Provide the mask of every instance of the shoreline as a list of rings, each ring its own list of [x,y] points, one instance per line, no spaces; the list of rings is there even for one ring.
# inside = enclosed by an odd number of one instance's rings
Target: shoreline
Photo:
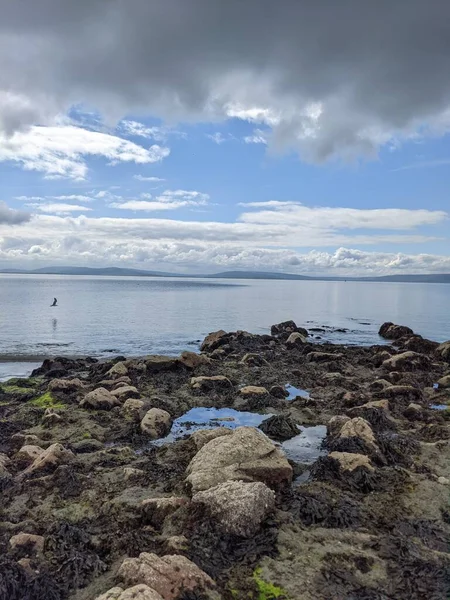
[[[178,356],[153,355],[125,358],[47,357],[31,378],[0,384],[0,487],[3,497],[0,545],[4,552],[0,568],[0,600],[3,584],[10,600],[37,600],[44,593],[57,600],[117,600],[110,590],[147,586],[164,599],[247,600],[319,600],[361,598],[381,600],[439,600],[446,597],[450,560],[446,541],[450,535],[450,341],[442,344],[415,335],[411,329],[387,323],[379,331],[385,343],[371,346],[350,346],[311,340],[306,330],[290,321],[273,326],[270,335],[218,331],[205,337],[199,353],[187,351]]]

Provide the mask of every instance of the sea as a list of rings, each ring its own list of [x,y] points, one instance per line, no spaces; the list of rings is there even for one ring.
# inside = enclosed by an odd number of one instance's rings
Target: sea
[[[74,357],[87,355],[100,358],[122,355],[127,357],[151,354],[177,355],[184,350],[198,351],[201,340],[210,332],[222,329],[228,331],[245,330],[257,334],[269,333],[272,324],[292,318],[299,326],[323,330],[313,332],[313,341],[365,345],[385,343],[377,334],[380,324],[387,321],[408,325],[423,336],[438,341],[450,340],[450,284],[436,284],[375,282],[200,279],[188,278],[121,277],[0,274],[0,380],[26,376],[47,357],[61,355]],[[51,306],[54,296],[58,301],[55,307]]]

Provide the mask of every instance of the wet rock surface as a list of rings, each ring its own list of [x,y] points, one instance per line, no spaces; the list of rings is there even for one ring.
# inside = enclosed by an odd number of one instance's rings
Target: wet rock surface
[[[273,327],[270,335],[218,331],[206,337],[200,355],[188,351],[179,357],[159,356],[110,360],[50,358],[29,378],[0,383],[0,600],[268,600],[440,600],[447,597],[450,568],[448,541],[450,534],[450,470],[449,385],[450,342],[439,344],[422,338],[403,326],[387,323],[379,333],[394,345],[362,347],[312,343],[307,331],[290,320]]]

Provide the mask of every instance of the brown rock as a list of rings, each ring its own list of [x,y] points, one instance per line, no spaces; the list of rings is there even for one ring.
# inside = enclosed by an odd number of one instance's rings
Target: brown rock
[[[79,391],[85,388],[85,384],[78,378],[72,379],[54,379],[49,382],[48,389],[49,391],[70,393]]]
[[[378,379],[371,383],[368,387],[369,390],[374,392],[378,392],[383,390],[386,388],[391,386],[391,382],[390,382],[385,379]],[[386,358],[390,358],[389,354]]]
[[[128,369],[126,365],[123,361],[122,361],[115,363],[107,373],[107,375],[113,379],[119,378],[121,377],[128,376]]]
[[[344,422],[338,436],[340,438],[356,437],[361,439],[370,446],[373,446],[375,443],[375,437],[371,427],[369,423],[364,419],[360,417],[356,417]]]
[[[99,410],[109,410],[116,406],[120,406],[120,400],[113,395],[109,391],[102,387],[100,387],[90,392],[82,399],[80,403],[80,407],[85,408],[89,408]]]
[[[450,362],[450,340],[439,345],[437,349],[436,348],[436,352],[442,359],[447,360]]]
[[[165,497],[163,498],[152,498],[143,500],[141,504],[142,511],[146,521],[156,527],[161,527],[166,517],[173,513],[188,502],[188,499],[183,497]]]
[[[96,598],[96,600],[166,600],[154,590],[145,584],[139,584],[125,590],[120,587],[114,587],[104,594]]]
[[[139,414],[140,410],[144,407],[145,403],[143,400],[132,398],[128,398],[122,406],[122,411],[126,414],[131,416],[135,416]]]
[[[30,475],[36,472],[41,471],[53,470],[60,465],[69,463],[74,459],[74,455],[70,450],[66,450],[61,444],[55,443],[50,446],[39,455],[33,462],[19,477],[22,478]]]
[[[439,379],[437,383],[438,383],[440,388],[450,388],[450,374],[447,375]]]
[[[248,385],[250,386],[245,386],[243,387],[239,390],[239,394],[244,397],[259,396],[264,396],[268,395],[268,390],[264,387],[256,386]]]
[[[394,324],[391,322],[386,322],[380,327],[379,334],[383,338],[391,340],[396,340],[402,337],[407,336],[414,335],[413,330],[408,327]]]
[[[341,471],[354,471],[356,468],[361,467],[365,468],[370,471],[374,471],[374,467],[372,465],[368,456],[360,454],[356,454],[344,452],[331,452],[328,456],[339,463],[339,467]]]
[[[167,555],[162,557],[149,553],[141,553],[138,558],[126,558],[118,571],[118,577],[128,585],[145,584],[160,594],[164,600],[177,600],[183,593],[192,592],[200,593],[214,587],[214,582],[206,573],[185,557],[180,555]]]
[[[228,334],[223,330],[218,330],[220,331],[213,332],[207,335],[203,342],[201,346],[201,351],[205,351],[210,352],[214,350],[219,348],[226,341],[224,338]]]
[[[176,370],[181,366],[180,360],[176,357],[160,355],[151,355],[146,357],[145,361],[146,369],[148,373],[152,373],[164,371]]]
[[[272,487],[287,484],[292,480],[292,469],[283,453],[265,436],[256,429],[249,427],[239,427],[230,434],[214,439],[203,446],[190,462],[187,469],[187,480],[191,485],[194,492],[208,489],[229,480],[256,481],[261,481]]]
[[[45,538],[41,536],[29,534],[22,532],[11,537],[9,541],[10,546],[12,551],[20,549],[21,551],[26,551],[28,556],[33,556],[37,554],[43,554],[44,548]]]
[[[242,363],[240,364],[246,364],[250,366],[260,366],[267,365],[268,363],[266,359],[259,354],[255,353],[246,353],[240,362]]]
[[[421,390],[415,387],[407,385],[392,385],[379,392],[375,395],[394,401],[393,402],[401,400],[405,401],[412,401],[423,400],[423,394]]]
[[[186,367],[190,369],[195,369],[203,365],[211,364],[211,359],[203,354],[199,354],[192,352],[188,351],[184,351],[181,355],[180,362]]]
[[[232,430],[228,428],[224,427],[219,427],[212,429],[204,429],[195,431],[190,437],[190,439],[194,444],[198,452],[205,444],[218,437],[226,436],[232,434]]]
[[[58,424],[63,420],[62,416],[58,412],[51,408],[47,408],[44,413],[43,417],[42,418],[42,423],[47,427],[52,427]]]
[[[136,387],[124,384],[122,386],[115,389],[110,393],[122,402],[130,398],[139,398],[140,394]]]
[[[41,455],[44,451],[43,449],[37,446],[33,445],[26,445],[21,448],[16,455],[17,458],[31,463],[32,462]]]
[[[191,387],[198,390],[207,391],[213,389],[222,389],[231,388],[232,384],[230,380],[226,377],[221,375],[211,376],[212,377],[205,376],[195,377],[191,378],[190,383]]]
[[[286,345],[291,346],[289,347],[301,346],[307,343],[307,338],[300,333],[298,332],[294,332],[292,333],[291,333],[286,341]]]
[[[338,436],[343,426],[346,422],[350,421],[350,417],[343,415],[336,415],[331,418],[327,425],[327,436],[334,437]]]
[[[386,370],[391,371],[399,371],[403,372],[408,371],[423,370],[427,370],[431,364],[430,360],[427,356],[412,351],[409,351],[394,355],[382,363],[382,367]]]
[[[158,439],[165,436],[169,433],[172,423],[171,415],[166,411],[156,408],[151,408],[145,415],[141,422],[141,432],[147,435],[152,439]]]
[[[423,417],[423,408],[420,404],[410,403],[403,413],[405,417],[411,420],[421,420]]]
[[[189,544],[189,540],[185,536],[181,535],[179,536],[171,536],[165,539],[163,546],[165,552],[172,554],[182,554],[188,551]]]
[[[253,537],[258,531],[262,523],[275,507],[275,493],[261,482],[249,483],[241,481],[227,481],[193,496],[192,503],[214,521],[219,530],[226,534],[231,534],[243,537]]]

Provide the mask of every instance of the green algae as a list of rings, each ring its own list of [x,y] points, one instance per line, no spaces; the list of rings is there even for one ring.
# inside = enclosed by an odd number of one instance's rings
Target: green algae
[[[28,402],[30,405],[45,409],[50,408],[58,409],[65,408],[65,405],[53,397],[50,392],[46,392],[38,397]]]
[[[288,600],[288,597],[286,593],[282,588],[275,585],[269,582],[264,581],[261,577],[262,570],[259,568],[254,571],[253,576],[253,581],[255,582],[258,592],[257,600]]]

